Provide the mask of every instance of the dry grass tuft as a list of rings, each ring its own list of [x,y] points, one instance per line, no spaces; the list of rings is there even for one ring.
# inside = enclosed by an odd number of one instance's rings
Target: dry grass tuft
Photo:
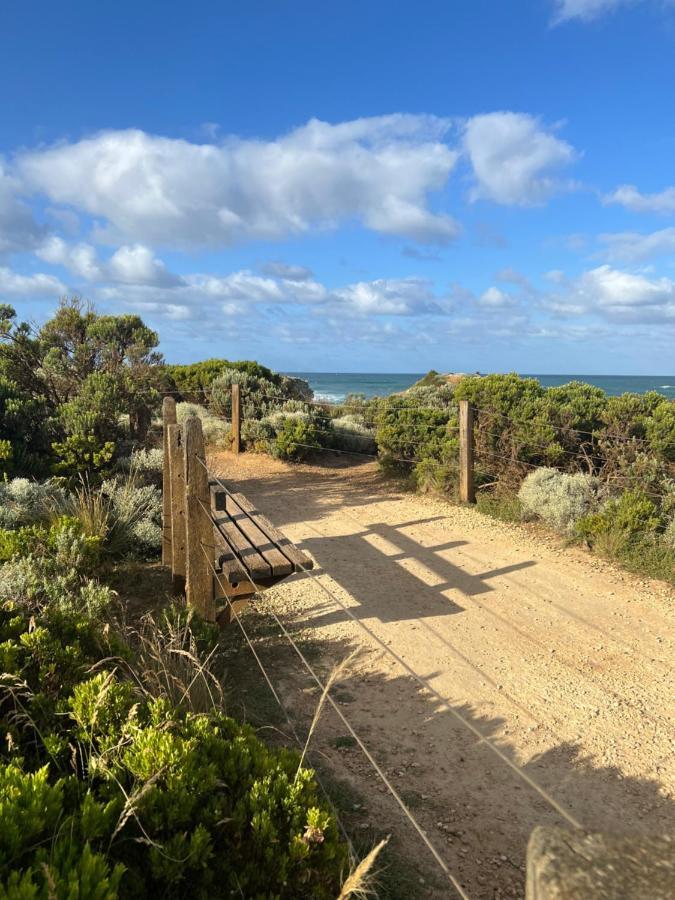
[[[343,885],[337,900],[345,900],[350,897],[360,898],[377,897],[376,885],[377,872],[373,872],[373,867],[380,853],[388,843],[389,838],[387,837],[374,847],[368,854],[350,873]]]
[[[143,690],[151,696],[169,700],[175,707],[197,713],[205,713],[224,707],[224,691],[220,680],[211,669],[217,649],[217,645],[205,656],[199,651],[196,639],[191,627],[192,616],[186,609],[169,617],[165,614],[158,619],[149,613],[143,618],[139,629],[132,631],[130,635],[138,651],[134,668],[136,679]]]

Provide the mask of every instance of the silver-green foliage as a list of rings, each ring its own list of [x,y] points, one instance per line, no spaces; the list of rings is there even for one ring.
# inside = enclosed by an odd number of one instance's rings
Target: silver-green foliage
[[[375,449],[375,431],[364,423],[362,417],[352,414],[347,414],[334,419],[329,423],[332,428],[329,445],[338,449],[360,453],[373,453]]]
[[[40,521],[49,516],[51,508],[63,498],[64,494],[63,489],[56,483],[49,481],[43,483],[24,478],[16,478],[0,483],[0,528],[12,528]]]
[[[163,458],[164,456],[162,448],[140,448],[132,451],[131,455],[119,458],[117,466],[120,470],[126,472],[152,476],[161,474],[163,470]]]
[[[107,505],[107,533],[105,537],[105,548],[113,555],[135,554],[140,549],[142,553],[156,551],[161,547],[162,533],[162,494],[154,485],[139,485],[133,477],[118,477],[104,481],[100,488]]]
[[[14,558],[0,566],[0,602],[11,601],[29,608],[36,606],[48,606],[71,612],[82,612],[94,619],[101,619],[109,611],[115,600],[115,591],[94,579],[83,577],[78,567],[78,548],[72,545],[68,550],[62,546],[58,559],[32,555]]]
[[[201,420],[205,442],[208,444],[226,446],[229,442],[231,428],[229,423],[210,413],[205,407],[191,403],[178,403],[176,407],[177,422],[182,425],[190,415],[197,415]]]
[[[555,530],[565,534],[570,534],[574,532],[577,521],[590,512],[596,503],[598,480],[586,474],[567,474],[552,468],[541,468],[532,472],[524,479],[518,494],[522,506],[524,519],[540,519]]]

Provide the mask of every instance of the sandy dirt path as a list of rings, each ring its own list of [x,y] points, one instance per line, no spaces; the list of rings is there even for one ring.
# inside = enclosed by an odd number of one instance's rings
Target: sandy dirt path
[[[318,577],[353,611],[356,623],[310,579],[297,576],[265,594],[261,609],[268,603],[297,637],[319,643],[323,672],[355,648],[361,648],[340,691],[345,712],[402,794],[471,898],[522,897],[525,850],[530,831],[536,824],[565,824],[560,815],[435,698],[423,689],[357,623],[362,623],[423,678],[467,721],[476,727],[587,829],[626,832],[673,832],[675,823],[673,664],[674,658],[673,595],[665,585],[647,582],[533,530],[498,522],[469,509],[403,492],[382,481],[373,464],[355,465],[325,456],[319,465],[287,465],[258,455],[219,455],[211,459],[211,468],[244,493],[316,560]],[[433,860],[378,783],[358,749],[339,739],[346,729],[327,712],[317,737],[331,766],[369,799],[363,816],[405,837],[404,843],[420,874],[415,896],[453,896],[437,877]],[[299,715],[310,715],[316,699],[296,668],[285,667],[280,676],[288,702]]]

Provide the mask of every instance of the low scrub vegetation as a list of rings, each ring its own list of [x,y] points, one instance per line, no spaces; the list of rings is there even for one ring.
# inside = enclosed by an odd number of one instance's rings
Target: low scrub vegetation
[[[530,473],[524,480],[518,492],[523,517],[541,520],[557,531],[570,536],[574,533],[578,523],[597,502],[599,486],[597,479],[592,476],[580,473],[572,474],[564,473],[552,468],[541,468]]]
[[[599,388],[576,382],[546,390],[537,380],[511,375],[470,376],[450,381],[432,372],[408,391],[388,398],[349,397],[341,407],[326,408],[327,424],[337,435],[338,422],[347,416],[373,439],[382,467],[418,489],[455,496],[457,483],[458,435],[458,400],[468,400],[475,409],[475,467],[479,508],[508,521],[540,521],[569,539],[583,541],[596,552],[617,559],[633,570],[673,580],[675,576],[673,557],[675,506],[673,483],[675,475],[675,404],[656,392],[609,397]],[[629,527],[625,520],[629,509],[635,520]]]
[[[229,896],[335,898],[349,872],[346,846],[338,837],[334,817],[320,797],[312,771],[301,767],[298,753],[266,746],[250,728],[225,715],[221,682],[212,670],[217,655],[216,630],[189,618],[178,606],[133,627],[122,625],[116,594],[105,584],[111,565],[124,556],[144,554],[137,526],[156,517],[158,492],[152,485],[136,485],[133,475],[74,490],[9,482],[2,489],[13,501],[14,519],[0,531],[0,840],[0,898],[67,897],[115,898]]]

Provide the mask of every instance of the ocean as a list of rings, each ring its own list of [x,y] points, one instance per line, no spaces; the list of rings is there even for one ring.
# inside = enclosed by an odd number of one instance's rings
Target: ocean
[[[294,372],[288,374],[307,380],[314,391],[317,399],[335,402],[343,401],[348,393],[361,393],[367,397],[378,396],[386,396],[406,389],[423,377],[424,372],[419,374],[401,373],[328,373]],[[675,399],[675,375],[665,376],[580,375],[536,375],[522,376],[537,378],[544,387],[558,386],[573,381],[581,381],[600,387],[609,395],[615,396],[626,392],[643,393],[654,390],[671,399]]]

